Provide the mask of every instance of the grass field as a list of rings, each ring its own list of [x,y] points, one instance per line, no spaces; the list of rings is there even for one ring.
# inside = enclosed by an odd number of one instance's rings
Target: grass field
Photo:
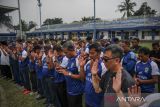
[[[10,81],[5,80],[1,78],[0,79],[0,107],[43,107],[46,105],[43,105],[44,100],[37,101],[35,98],[35,97],[34,93],[33,95],[23,95],[22,93],[22,89],[20,89],[17,85]]]
[[[143,42],[139,44],[142,46],[147,47],[150,49],[152,49],[152,42]]]

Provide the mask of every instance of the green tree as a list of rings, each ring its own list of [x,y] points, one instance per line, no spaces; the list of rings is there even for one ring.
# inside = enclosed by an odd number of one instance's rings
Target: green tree
[[[37,25],[35,22],[31,21],[29,23],[25,22],[27,21],[21,20],[22,27],[22,31],[28,31],[33,28]],[[14,27],[15,30],[19,30],[20,29],[20,25],[19,24],[15,26]]]
[[[58,24],[62,24],[63,23],[63,19],[61,18],[56,18],[52,19],[48,18],[43,22],[43,25],[49,25]]]
[[[92,17],[85,17],[85,16],[81,18],[81,21],[93,21],[94,19],[93,15]],[[101,18],[97,18],[94,20],[101,20]]]
[[[28,25],[28,30],[29,30],[37,26],[37,24],[35,22],[31,21],[30,21]]]
[[[152,10],[150,6],[148,6],[147,2],[146,2],[142,3],[142,4],[138,10],[136,12],[135,10],[134,16],[148,15],[156,15],[157,11],[153,9]]]
[[[132,16],[134,12],[134,8],[136,5],[136,3],[131,0],[126,0],[123,2],[120,3],[122,4],[118,5],[118,10],[122,13],[123,11],[123,17],[122,15],[123,19],[125,16],[128,17]]]

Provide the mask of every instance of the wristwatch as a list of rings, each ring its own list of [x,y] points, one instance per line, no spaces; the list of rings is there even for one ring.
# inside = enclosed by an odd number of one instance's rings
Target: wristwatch
[[[71,76],[72,74],[73,73],[69,72],[68,76]]]

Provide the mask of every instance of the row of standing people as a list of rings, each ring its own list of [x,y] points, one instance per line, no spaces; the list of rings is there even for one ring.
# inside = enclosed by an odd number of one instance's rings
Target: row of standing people
[[[108,42],[101,41],[101,45],[98,43],[93,43],[91,37],[86,38],[87,44],[83,41],[75,41],[73,42],[67,41],[60,45],[53,45],[45,44],[45,45],[40,42],[36,44],[29,42],[26,44],[18,40],[15,45],[8,48],[7,44],[5,42],[1,44],[1,75],[11,78],[12,74],[17,84],[24,86],[25,90],[22,92],[27,95],[31,91],[38,92],[37,99],[46,98],[46,107],[52,107],[53,105],[57,107],[76,107],[74,106],[82,107],[82,97],[84,93],[85,99],[85,107],[99,107],[104,105],[104,101],[109,103],[109,101],[104,100],[104,93],[116,93],[112,86],[113,81],[112,79],[118,71],[122,71],[123,84],[122,85],[123,92],[127,92],[127,89],[133,85],[136,84],[141,87],[141,92],[146,93],[153,93],[155,88],[154,89],[154,84],[158,82],[158,78],[159,72],[158,66],[154,61],[158,62],[155,57],[156,56],[150,57],[150,53],[149,49],[137,46],[133,47],[134,53],[130,48],[130,42],[126,41],[118,43],[114,43],[121,45],[109,45]],[[10,72],[9,63],[5,65],[4,62],[10,61],[11,70]],[[135,53],[138,52],[138,59]],[[132,44],[138,39],[134,39]],[[107,43],[108,47],[105,43]],[[117,103],[114,104],[118,105]]]

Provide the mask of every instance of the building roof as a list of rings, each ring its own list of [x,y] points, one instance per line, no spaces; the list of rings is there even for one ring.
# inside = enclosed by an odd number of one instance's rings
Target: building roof
[[[126,30],[132,30],[149,29],[160,29],[160,16],[155,16],[151,17],[135,18],[123,20],[108,21],[106,21],[96,22],[96,30],[99,31],[112,31],[119,30],[117,31]],[[93,31],[94,29],[94,23],[92,22],[82,22],[84,23],[80,23],[64,24],[60,24],[45,26],[40,27],[42,28],[36,29],[36,30],[32,32],[28,32],[27,34],[29,35],[39,34],[42,32],[43,34],[47,34],[64,32],[80,32]]]
[[[18,9],[19,8],[7,6],[1,5],[0,6],[0,13],[8,13]]]

